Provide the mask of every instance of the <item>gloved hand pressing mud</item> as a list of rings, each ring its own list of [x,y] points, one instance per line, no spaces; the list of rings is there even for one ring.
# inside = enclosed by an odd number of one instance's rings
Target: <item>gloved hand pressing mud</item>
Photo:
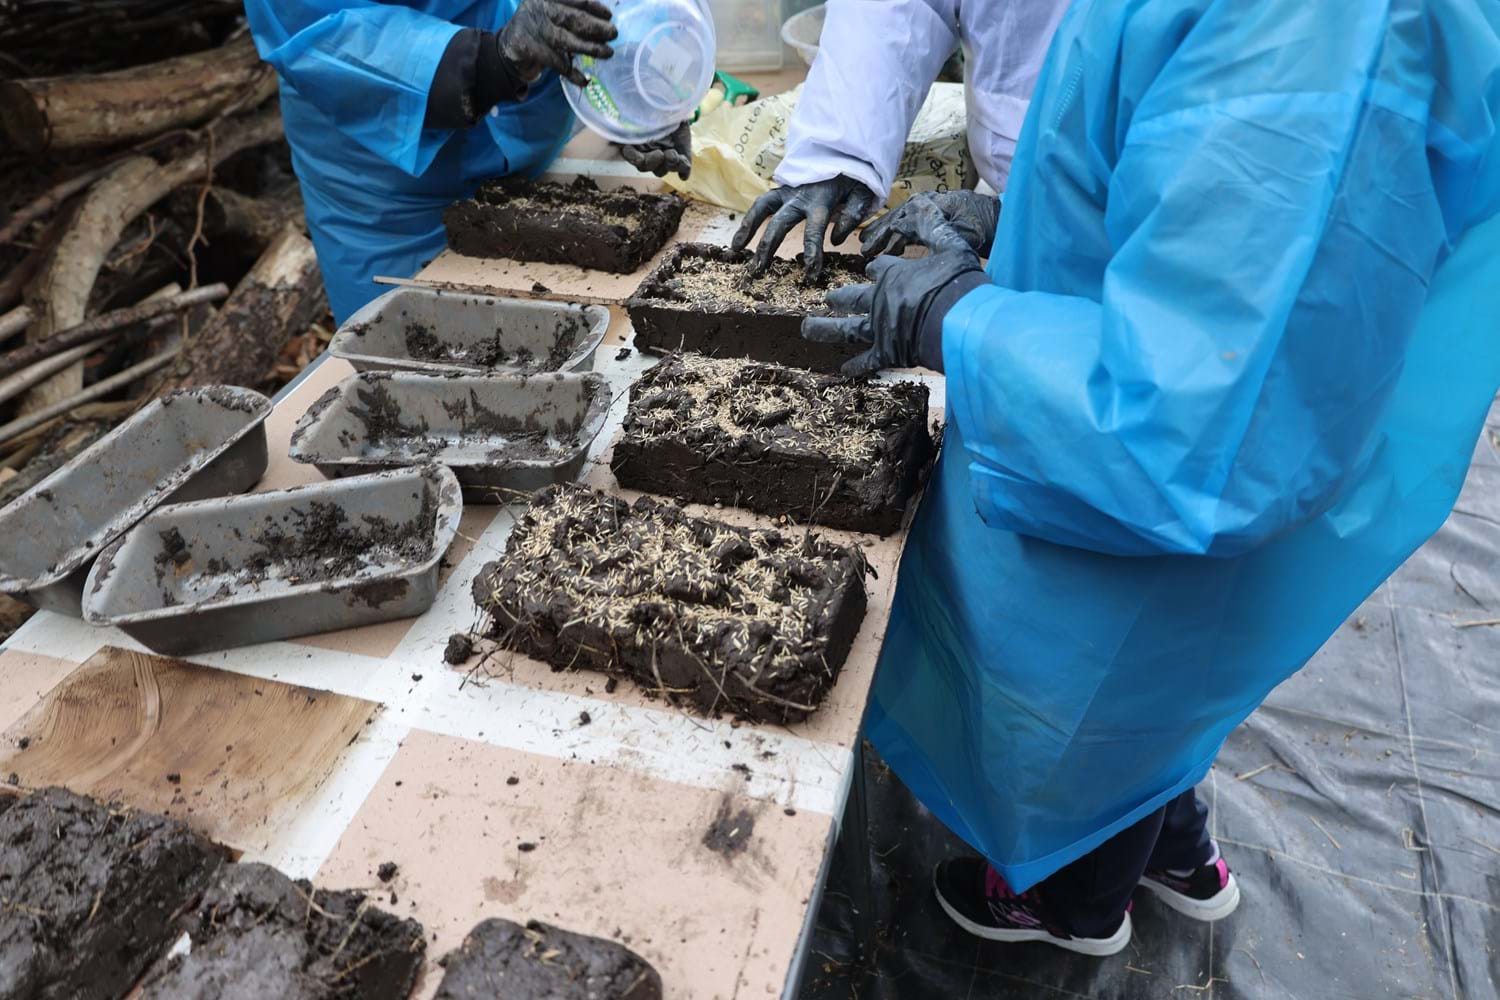
[[[832,310],[850,315],[806,318],[802,324],[802,337],[812,342],[869,345],[868,349],[842,366],[845,375],[866,376],[883,369],[922,366],[943,372],[942,329],[944,316],[965,294],[988,280],[975,253],[952,227],[929,227],[928,234],[935,242],[932,254],[913,260],[884,256],[870,262],[865,272],[875,283],[846,286],[829,292],[826,301]]]
[[[571,63],[575,55],[588,55],[603,59],[613,56],[613,51],[607,43],[617,36],[609,8],[597,0],[521,0],[520,5],[498,34],[498,51],[523,81],[534,81],[547,68],[554,69],[564,78],[581,87],[588,85],[587,77]]]
[[[673,172],[685,179],[690,175],[692,150],[690,122],[684,122],[669,135],[649,143],[621,146],[621,155],[627,162],[638,170],[661,177]]]
[[[982,258],[990,256],[997,231],[1001,205],[998,198],[969,191],[951,191],[938,193],[925,192],[917,194],[867,227],[862,237],[861,251],[867,258],[883,254],[901,255],[909,244],[930,245],[935,232],[934,227],[940,223],[958,233],[966,245]]]
[[[832,235],[834,243],[842,242],[871,214],[879,200],[879,196],[858,180],[842,175],[834,178],[803,185],[778,187],[759,197],[747,212],[730,245],[735,251],[744,249],[761,224],[770,219],[751,263],[751,274],[758,274],[764,271],[787,234],[799,221],[805,220],[804,265],[809,280],[819,281],[823,274],[823,240],[833,214]]]

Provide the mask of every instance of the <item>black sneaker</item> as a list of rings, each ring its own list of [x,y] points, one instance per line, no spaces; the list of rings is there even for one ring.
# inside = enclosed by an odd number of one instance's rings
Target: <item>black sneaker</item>
[[[968,933],[989,940],[1003,942],[1039,941],[1082,954],[1094,956],[1113,955],[1127,946],[1133,933],[1128,910],[1117,931],[1108,938],[1080,938],[1067,933],[1049,917],[1036,891],[1014,894],[1003,878],[982,858],[957,858],[938,864],[934,876],[934,887],[939,902],[949,917]]]
[[[1212,861],[1189,871],[1147,870],[1138,884],[1153,893],[1167,906],[1197,920],[1214,921],[1228,916],[1236,909],[1240,900],[1239,886],[1221,855]]]

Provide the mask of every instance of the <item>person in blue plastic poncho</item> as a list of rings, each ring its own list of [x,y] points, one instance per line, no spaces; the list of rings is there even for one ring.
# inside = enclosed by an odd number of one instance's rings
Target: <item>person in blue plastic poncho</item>
[[[917,199],[866,233],[869,250],[895,239],[927,242],[929,256],[872,262],[873,283],[829,295],[853,316],[805,321],[805,337],[870,344],[853,371],[921,365],[946,371],[947,429],[943,452],[909,537],[867,726],[887,762],[937,815],[985,857],[941,864],[935,882],[943,907],[965,930],[995,940],[1043,940],[1090,955],[1118,952],[1130,938],[1129,898],[1138,884],[1194,917],[1217,919],[1240,898],[1194,793],[1226,738],[1447,516],[1500,379],[1500,12],[1494,0],[1368,0],[1339,4],[1286,0],[1076,0],[1058,29],[1021,135],[988,270],[947,217],[974,219],[961,200]]]
[[[339,323],[380,292],[375,275],[407,276],[445,247],[442,211],[452,201],[471,195],[481,180],[502,175],[535,175],[550,163],[575,130],[575,120],[560,87],[559,73],[582,85],[583,77],[570,63],[576,53],[608,58],[614,32],[608,8],[596,0],[411,0],[402,4],[369,0],[246,0],[247,16],[260,53],[280,74],[282,115],[332,311]],[[659,175],[689,172],[690,138],[686,123],[665,140],[621,150],[635,167]]]

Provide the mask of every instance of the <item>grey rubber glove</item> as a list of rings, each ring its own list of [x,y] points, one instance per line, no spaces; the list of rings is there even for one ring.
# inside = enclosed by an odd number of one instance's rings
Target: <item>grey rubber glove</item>
[[[812,342],[869,345],[867,350],[844,364],[841,371],[850,376],[865,376],[887,368],[927,367],[943,371],[941,326],[944,314],[968,291],[987,280],[977,256],[950,227],[945,233],[933,233],[941,248],[923,257],[910,260],[886,256],[871,261],[865,270],[874,283],[846,286],[829,292],[827,302],[832,310],[850,315],[806,318],[802,324],[802,337]]]
[[[523,81],[535,81],[547,67],[555,70],[564,78],[581,87],[588,85],[588,78],[571,63],[575,55],[588,55],[603,59],[614,55],[608,43],[618,32],[611,22],[611,10],[597,0],[522,0],[516,11],[498,33],[498,45],[501,54]]]
[[[691,123],[683,122],[679,127],[666,137],[649,143],[621,146],[621,157],[638,170],[661,177],[673,172],[686,179],[691,173]]]
[[[843,175],[831,179],[804,185],[778,187],[761,196],[753,203],[731,241],[731,249],[743,250],[765,220],[770,219],[751,264],[752,274],[764,271],[787,234],[798,222],[805,220],[804,264],[808,279],[819,281],[823,274],[823,239],[832,217],[832,236],[835,243],[842,242],[872,213],[880,198],[861,182]]]
[[[861,250],[868,258],[882,253],[900,255],[910,244],[927,245],[936,219],[960,235],[965,243],[981,257],[988,257],[992,251],[1000,214],[999,198],[968,191],[951,191],[938,193],[919,193],[871,224],[863,233]]]

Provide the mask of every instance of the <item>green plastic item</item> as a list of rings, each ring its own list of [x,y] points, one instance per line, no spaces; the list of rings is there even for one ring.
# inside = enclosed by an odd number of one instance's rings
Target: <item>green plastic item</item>
[[[724,71],[715,70],[709,93],[699,105],[692,119],[695,122],[704,114],[723,104],[733,106],[741,102],[741,97],[746,102],[756,100],[760,93],[758,89],[742,80]]]

